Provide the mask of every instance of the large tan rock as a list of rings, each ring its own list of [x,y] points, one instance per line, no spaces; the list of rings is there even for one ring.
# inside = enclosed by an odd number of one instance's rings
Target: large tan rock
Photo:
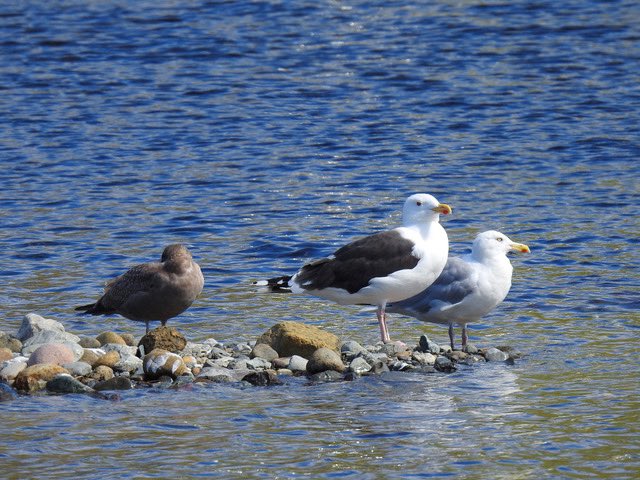
[[[278,352],[281,357],[285,357],[297,355],[308,359],[319,348],[328,348],[338,352],[340,347],[340,341],[337,336],[321,328],[297,322],[289,321],[285,321],[277,324],[272,327],[259,338],[256,343],[269,345]]]
[[[37,365],[30,366],[21,371],[17,376],[15,380],[14,387],[18,390],[28,392],[33,392],[45,388],[47,382],[59,374],[64,373],[68,373],[68,371],[59,365],[51,364],[35,364]]]
[[[150,331],[140,340],[139,345],[143,345],[145,355],[156,349],[160,349],[175,353],[181,352],[185,347],[187,343],[185,338],[176,328],[172,327],[161,326]]]

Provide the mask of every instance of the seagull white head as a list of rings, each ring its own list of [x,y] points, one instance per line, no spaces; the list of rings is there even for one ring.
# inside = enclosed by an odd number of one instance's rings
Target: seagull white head
[[[505,255],[510,251],[514,251],[522,253],[530,253],[529,247],[524,244],[513,242],[509,237],[502,233],[494,230],[491,230],[480,233],[475,239],[472,246],[472,256],[479,258]]]
[[[448,215],[453,211],[448,204],[439,203],[437,199],[431,195],[427,194],[413,194],[406,199],[403,209],[403,225],[411,225],[420,224],[433,221],[438,221],[440,214]]]

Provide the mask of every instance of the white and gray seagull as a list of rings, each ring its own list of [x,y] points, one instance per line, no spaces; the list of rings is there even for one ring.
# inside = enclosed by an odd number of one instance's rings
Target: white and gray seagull
[[[439,222],[439,214],[451,214],[451,206],[441,203],[430,194],[414,194],[406,199],[403,209],[403,226],[368,236],[343,246],[332,255],[306,264],[287,282],[294,293],[306,293],[344,305],[353,304],[377,306],[377,315],[382,342],[390,342],[385,316],[385,308],[388,302],[396,302],[410,297],[425,289],[438,277],[445,265],[448,254],[448,236]]]
[[[435,282],[413,297],[387,305],[387,312],[398,313],[414,317],[419,320],[449,326],[449,334],[452,350],[454,346],[454,323],[462,326],[462,349],[466,346],[468,341],[467,324],[476,321],[493,310],[504,300],[510,289],[513,268],[507,256],[508,251],[531,253],[527,245],[514,242],[504,234],[493,230],[480,233],[473,242],[471,254],[460,257],[450,257],[444,269]]]

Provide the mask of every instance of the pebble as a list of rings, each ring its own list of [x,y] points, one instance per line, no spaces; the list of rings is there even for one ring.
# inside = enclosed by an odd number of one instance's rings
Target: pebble
[[[474,354],[469,354],[465,360],[466,365],[467,364],[472,364],[482,362],[486,362],[486,360],[483,356]]]
[[[163,376],[168,376],[174,379],[187,371],[187,369],[181,357],[175,353],[162,349],[156,348],[150,352],[144,357],[143,364],[143,368],[146,379],[158,379]]]
[[[84,348],[98,348],[102,345],[101,344],[96,338],[85,336],[81,336],[80,338],[79,345]]]
[[[196,379],[204,379],[216,382],[230,382],[234,380],[234,377],[231,370],[225,368],[219,367],[206,367],[201,370],[201,372],[197,375]]]
[[[37,364],[52,364],[61,365],[75,361],[74,354],[72,350],[67,346],[63,344],[54,343],[42,344],[32,352],[27,363],[27,366],[31,366]]]
[[[30,356],[36,349],[42,345],[52,343],[58,343],[66,345],[74,352],[75,360],[78,360],[83,354],[84,350],[78,343],[79,337],[68,333],[50,330],[45,330],[37,333],[23,342],[21,353],[26,356]]]
[[[329,370],[342,372],[346,369],[339,354],[332,349],[325,347],[321,347],[312,354],[307,364],[307,372],[311,375]]]
[[[501,362],[505,361],[509,358],[508,354],[494,347],[490,347],[484,351],[484,358],[489,362]]]
[[[390,357],[397,356],[397,355],[407,351],[407,346],[399,342],[392,342],[381,345],[379,352],[383,353]]]
[[[60,373],[68,373],[64,368],[58,365],[50,364],[37,364],[23,369],[15,378],[14,386],[17,390],[25,392],[32,392],[44,389],[47,382]]]
[[[476,354],[478,353],[478,349],[475,345],[471,344],[468,343],[464,348],[463,350],[465,353],[472,354]]]
[[[386,362],[380,361],[376,361],[372,366],[371,372],[376,375],[379,375],[390,371],[390,370]]]
[[[497,346],[496,348],[508,354],[510,359],[517,359],[522,358],[523,354],[521,352],[514,348],[510,346]]]
[[[458,362],[465,360],[468,355],[468,354],[462,351],[456,350],[454,351],[450,351],[446,353],[446,356],[452,360]]]
[[[280,357],[271,361],[273,367],[279,369],[287,368],[289,364],[290,360],[291,357]],[[305,369],[306,371],[306,367],[305,365]]]
[[[0,362],[5,362],[3,361],[11,360],[13,357],[13,352],[8,348],[4,347],[0,347]]]
[[[110,379],[96,383],[93,388],[97,391],[118,390],[130,390],[132,387],[132,383],[130,379],[124,376],[117,376]]]
[[[119,372],[132,373],[137,372],[143,373],[143,360],[135,355],[123,355],[120,359],[113,367],[113,369]]]
[[[224,368],[230,368],[231,364],[236,362],[236,360],[231,356],[227,357],[225,357],[213,359],[210,359],[205,362],[205,366],[212,366]]]
[[[108,344],[127,345],[125,341],[120,335],[116,333],[111,331],[107,331],[100,334],[95,338],[100,344],[101,347]]]
[[[212,347],[209,355],[207,356],[210,358],[215,358],[213,359],[228,357],[232,357],[232,354],[228,352],[222,348],[218,347]]]
[[[61,333],[65,332],[64,326],[61,323],[51,319],[47,319],[34,313],[30,313],[24,316],[23,320],[16,336],[16,338],[23,342],[28,339],[43,331],[55,331]]]
[[[5,382],[12,384],[19,373],[27,367],[28,357],[19,356],[7,361],[0,365],[0,381]]]
[[[356,341],[351,340],[349,341],[343,342],[340,349],[341,353],[348,361],[352,360],[359,355],[363,355],[367,353],[366,349]]]
[[[374,353],[367,351],[366,353],[362,355],[362,359],[363,357],[368,363],[372,365],[380,361],[385,362],[389,359],[388,358],[386,354],[381,352],[379,353]]]
[[[297,355],[290,356],[290,359],[287,368],[295,372],[306,372],[307,368],[308,360],[302,357]]]
[[[357,374],[361,375],[370,371],[371,371],[372,367],[363,357],[355,357],[349,365],[348,370]]]
[[[120,335],[123,340],[124,340],[126,345],[129,346],[137,347],[137,344],[135,338],[132,334],[128,333],[124,333]]]
[[[97,365],[88,377],[93,379],[99,382],[102,381],[108,380],[114,377],[114,372],[110,367],[103,365]]]
[[[120,354],[116,351],[112,350],[112,351],[107,352],[98,359],[95,365],[100,366],[106,366],[112,368],[121,360]]]
[[[237,369],[260,370],[268,369],[272,367],[271,362],[268,361],[262,358],[257,357],[252,359],[246,358],[240,359],[234,362],[233,363],[232,368]]]
[[[138,350],[136,346],[130,346],[123,344],[116,344],[110,343],[112,344],[106,344],[100,348],[102,351],[107,352],[115,351],[122,357],[136,355]]]
[[[187,368],[191,369],[194,367],[198,366],[198,360],[192,355],[183,355],[182,357],[184,362],[187,367]]]
[[[274,360],[279,357],[279,353],[272,348],[272,347],[266,344],[256,344],[251,351],[250,357],[253,358],[258,357],[270,362]]]
[[[67,363],[62,365],[70,374],[76,377],[80,377],[89,375],[92,372],[93,368],[90,364],[82,361],[78,361],[74,362]]]
[[[259,372],[252,372],[244,376],[242,380],[256,386],[260,386],[281,385],[283,382],[280,380],[275,372],[271,370],[264,370]]]
[[[327,382],[340,381],[344,379],[343,374],[337,371],[331,370],[321,371],[310,376],[310,380],[314,382]]]
[[[78,381],[69,374],[59,374],[46,383],[46,390],[53,393],[60,393],[64,394],[73,393],[88,393],[94,390]]]
[[[105,353],[104,351],[99,349],[95,349],[85,348],[83,354],[83,355],[80,359],[80,361],[87,363],[93,367],[96,366],[98,361]]]
[[[0,402],[15,400],[18,396],[17,392],[10,386],[4,383],[0,382]]]
[[[190,355],[196,358],[208,358],[214,346],[213,344],[205,342],[203,343],[197,343],[187,342],[187,344],[180,354],[185,355]]]
[[[0,347],[9,349],[12,353],[19,353],[22,348],[22,342],[18,339],[4,332],[0,332]]]
[[[435,362],[437,357],[431,353],[425,352],[414,351],[412,355],[412,359],[421,365],[433,365]]]
[[[247,343],[231,343],[227,345],[227,348],[231,349],[231,351],[236,353],[248,355],[252,352],[252,347]]]
[[[437,371],[443,372],[450,373],[456,370],[454,364],[448,357],[444,356],[438,356],[435,362],[434,367]]]
[[[432,354],[436,354],[440,353],[440,346],[436,343],[430,340],[426,335],[422,335],[419,340],[418,347],[415,349],[421,352],[427,352]]]
[[[391,365],[389,368],[392,371],[406,371],[415,369],[416,367],[406,362],[399,360],[395,360]]]

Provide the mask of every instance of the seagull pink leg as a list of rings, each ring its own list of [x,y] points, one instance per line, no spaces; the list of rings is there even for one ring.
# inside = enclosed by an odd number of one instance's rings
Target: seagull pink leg
[[[468,339],[467,329],[467,325],[463,323],[462,328],[462,348],[466,347]]]
[[[382,342],[386,343],[390,342],[390,339],[386,323],[385,314],[385,304],[383,304],[378,306],[377,312],[377,316],[379,324]]]

